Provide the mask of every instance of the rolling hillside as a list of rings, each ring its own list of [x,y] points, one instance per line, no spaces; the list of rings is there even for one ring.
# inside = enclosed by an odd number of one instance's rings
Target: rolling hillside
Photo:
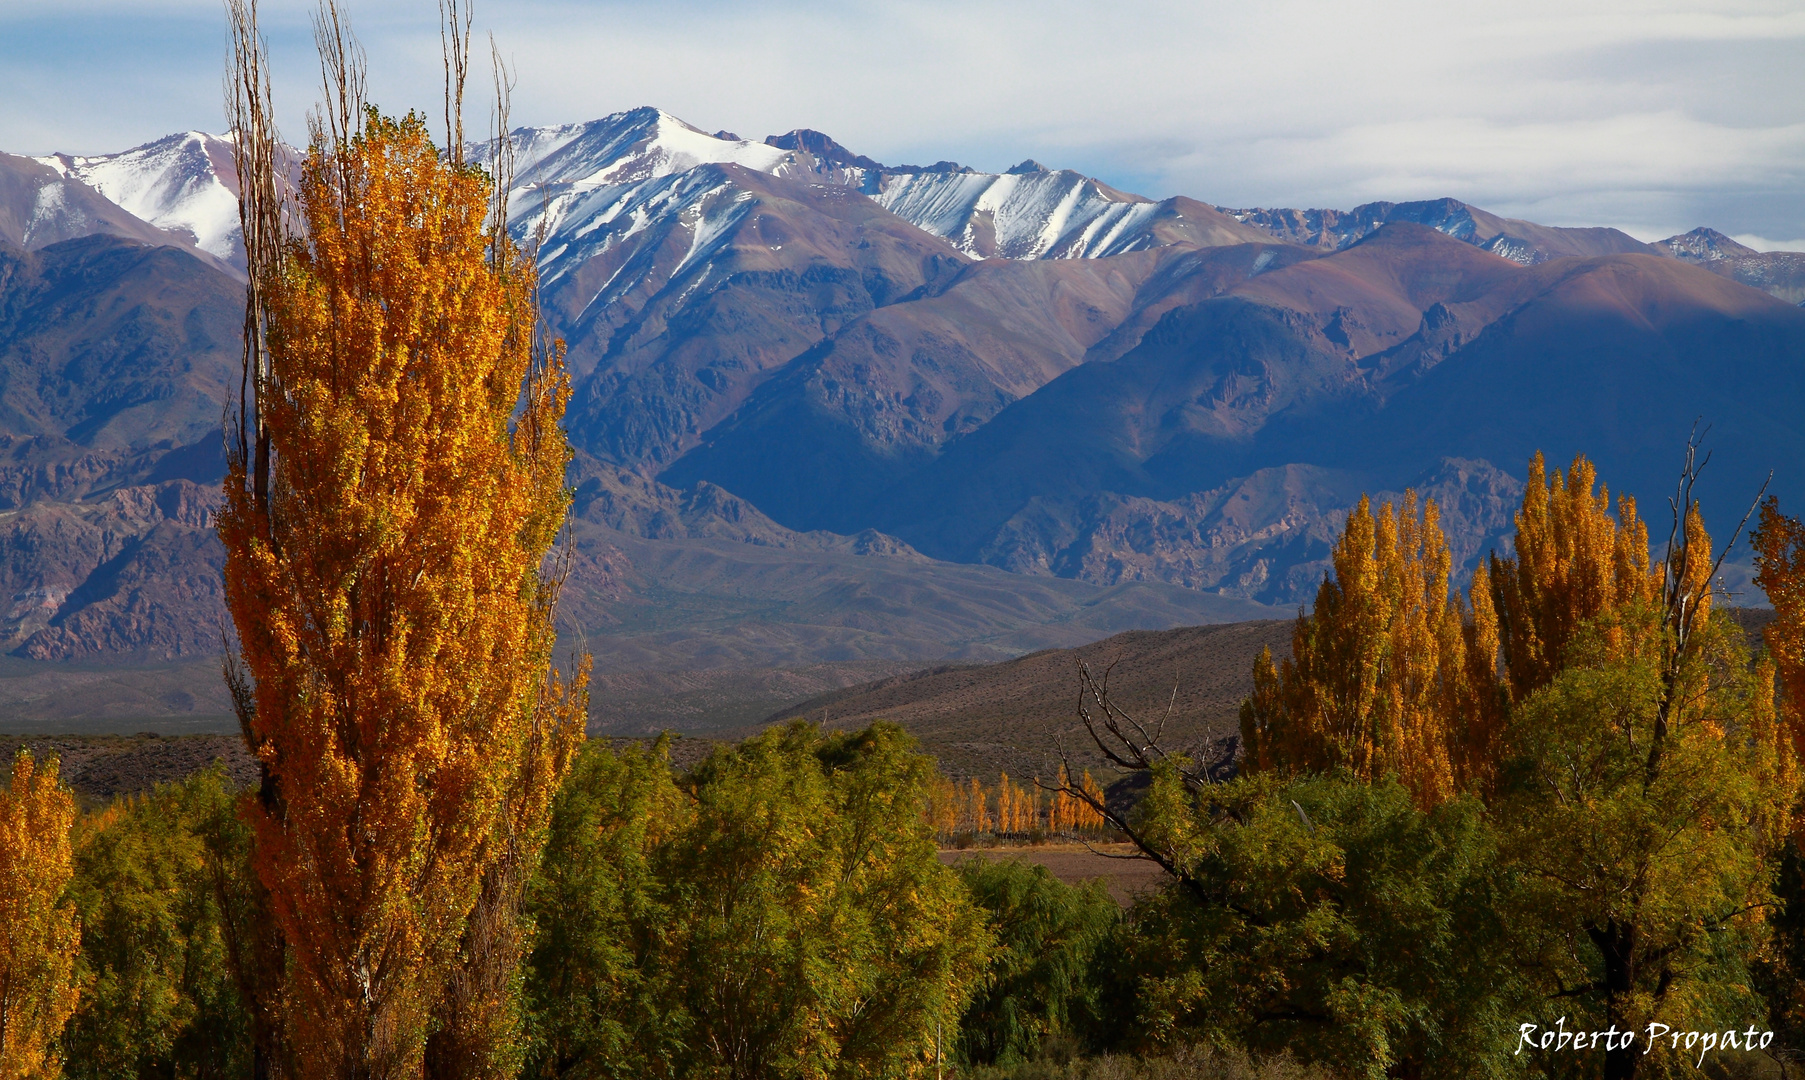
[[[882,679],[794,704],[765,718],[764,725],[802,716],[834,728],[852,729],[880,719],[900,723],[940,760],[943,771],[956,778],[978,776],[990,783],[1000,770],[1019,778],[1055,775],[1062,744],[1076,766],[1107,769],[1090,744],[1077,715],[1077,665],[1083,661],[1099,676],[1109,671],[1111,699],[1151,728],[1166,716],[1161,742],[1170,750],[1210,761],[1233,756],[1240,702],[1252,691],[1252,665],[1264,647],[1281,657],[1289,655],[1292,621],[1267,620],[1161,631],[1130,631],[1076,648],[1046,650],[1001,663],[979,666],[941,666]]]

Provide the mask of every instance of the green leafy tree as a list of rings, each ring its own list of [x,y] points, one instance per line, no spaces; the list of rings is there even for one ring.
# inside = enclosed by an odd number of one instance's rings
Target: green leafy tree
[[[1120,921],[1120,910],[1099,881],[1073,887],[1054,878],[1045,867],[1021,861],[970,859],[956,867],[973,899],[987,912],[996,943],[986,982],[963,1016],[959,1037],[961,1058],[969,1063],[1009,1065],[1027,1060],[1052,1039],[1083,1046],[1095,1039],[1103,1006],[1098,968],[1099,952],[1108,945]]]
[[[528,902],[539,931],[527,964],[526,990],[533,1047],[527,1075],[596,1077],[672,1076],[686,1033],[686,1016],[673,1014],[664,951],[674,915],[668,903],[666,881],[655,862],[664,845],[693,821],[693,803],[676,785],[668,763],[668,740],[661,740],[647,752],[632,744],[618,753],[602,742],[586,745],[556,801],[541,869],[529,885]]]
[[[1527,998],[1507,953],[1500,899],[1508,883],[1497,873],[1493,833],[1477,800],[1465,795],[1423,811],[1394,776],[1373,783],[1343,774],[1284,780],[1267,773],[1204,787],[1187,784],[1175,762],[1156,765],[1137,834],[1178,870],[1173,885],[1134,908],[1133,965],[1138,971],[1138,1016],[1142,1043],[1167,1044],[1197,1039],[1270,1053],[1287,1050],[1355,1076],[1486,1076],[1498,1074],[1509,1052],[1510,1021]]]
[[[219,767],[114,805],[79,826],[70,893],[83,926],[81,962],[84,989],[76,1012],[65,1031],[66,1074],[75,1080],[138,1077],[204,1078],[246,1075],[251,1064],[248,1029],[227,959],[228,937],[221,888],[227,876],[244,872],[242,847],[235,867],[212,839],[243,830],[235,821],[235,791]]]
[[[1586,1028],[1644,1031],[1652,1021],[1680,1030],[1742,1030],[1765,1014],[1748,970],[1765,937],[1775,856],[1785,841],[1795,789],[1790,776],[1790,738],[1774,715],[1772,667],[1751,664],[1740,630],[1722,613],[1694,634],[1675,683],[1669,684],[1660,647],[1626,657],[1617,655],[1624,638],[1660,642],[1657,631],[1582,624],[1570,640],[1568,665],[1520,706],[1508,736],[1517,756],[1507,762],[1497,811],[1509,827],[1505,850],[1524,881],[1519,923],[1534,941],[1522,955],[1532,961],[1553,1007]],[[1686,1070],[1643,1045],[1621,1046],[1600,1055],[1606,1078]],[[1616,617],[1654,621],[1658,613],[1643,608]]]
[[[533,1067],[539,1075],[757,1078],[902,1076],[918,1072],[934,1061],[937,1031],[948,1044],[988,958],[991,933],[954,872],[939,863],[925,812],[934,768],[897,727],[881,724],[853,734],[827,734],[799,722],[713,754],[674,789],[658,776],[663,756],[591,750],[557,800],[546,858],[531,893],[540,938],[531,963],[539,1045]]]

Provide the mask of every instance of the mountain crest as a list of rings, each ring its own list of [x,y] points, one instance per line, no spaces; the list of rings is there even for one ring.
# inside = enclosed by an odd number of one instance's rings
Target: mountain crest
[[[188,237],[201,250],[242,268],[243,258],[239,237],[237,181],[231,140],[203,132],[189,131],[171,135],[116,154],[91,156],[58,155],[37,159],[67,177],[81,181],[133,215],[157,228]]]
[[[868,157],[855,154],[825,134],[811,129],[794,129],[786,134],[769,136],[763,141],[768,145],[784,150],[806,152],[824,164],[851,167],[879,172],[885,171],[886,166]]]
[[[1673,256],[1689,262],[1703,263],[1759,254],[1754,250],[1713,229],[1701,226],[1685,233],[1657,242],[1656,247],[1664,249]]]

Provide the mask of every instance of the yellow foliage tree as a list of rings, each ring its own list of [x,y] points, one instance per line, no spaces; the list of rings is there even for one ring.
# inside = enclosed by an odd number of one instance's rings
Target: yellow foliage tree
[[[993,822],[988,810],[988,800],[981,782],[973,776],[968,783],[962,814],[962,829],[975,833],[987,832],[992,828]]]
[[[73,973],[80,946],[80,927],[73,907],[63,896],[71,876],[70,829],[74,819],[73,798],[58,785],[58,760],[53,755],[37,768],[30,754],[21,750],[15,757],[9,790],[0,791],[0,1080],[35,1080],[60,1075],[61,1064],[55,1053],[56,1042],[76,1006],[79,994]]]
[[[1619,497],[1617,516],[1611,514],[1608,488],[1598,486],[1595,466],[1580,455],[1563,475],[1559,468],[1549,475],[1539,451],[1531,460],[1523,505],[1516,515],[1515,555],[1490,558],[1490,573],[1498,621],[1498,633],[1512,700],[1521,700],[1550,681],[1565,664],[1567,650],[1580,624],[1632,604],[1654,604],[1662,581],[1660,571],[1651,572],[1647,526],[1638,518],[1635,500],[1627,495]],[[1629,649],[1625,626],[1611,629],[1613,648]],[[1694,509],[1687,519],[1687,529],[1703,529]]]
[[[1293,631],[1293,656],[1278,666],[1266,650],[1255,665],[1255,691],[1242,710],[1242,732],[1250,768],[1319,771],[1341,766],[1368,780],[1393,771],[1424,805],[1444,801],[1482,769],[1483,747],[1495,736],[1491,702],[1496,641],[1487,603],[1474,618],[1449,590],[1451,559],[1435,502],[1427,501],[1419,515],[1415,492],[1407,492],[1400,508],[1384,503],[1375,516],[1366,497],[1352,512],[1333,556],[1334,572],[1320,587],[1313,612],[1300,615]],[[1488,595],[1484,575],[1476,583],[1476,596]]]
[[[937,775],[930,786],[924,810],[924,817],[939,839],[947,839],[959,830],[961,793],[954,782]]]
[[[1071,779],[1067,766],[1062,761],[1056,777],[1056,785],[1049,798],[1048,829],[1051,834],[1058,835],[1069,831],[1076,827],[1075,808],[1078,800],[1070,793]]]
[[[996,799],[996,830],[1000,833],[1014,833],[1018,826],[1017,792],[1006,773],[1000,773]]]
[[[1075,819],[1078,828],[1101,832],[1105,824],[1103,815],[1097,808],[1105,805],[1105,794],[1100,784],[1093,779],[1089,771],[1084,770],[1078,789],[1084,796],[1079,802],[1075,810]]]
[[[1774,617],[1763,630],[1771,664],[1776,668],[1781,693],[1778,705],[1782,726],[1791,744],[1791,763],[1805,761],[1805,524],[1780,512],[1778,501],[1770,497],[1762,506],[1757,529],[1750,535],[1758,569],[1756,581],[1774,608]],[[1805,814],[1794,818],[1793,836],[1805,849]]]
[[[491,178],[434,146],[422,117],[385,118],[362,103],[358,55],[328,4],[319,36],[331,99],[313,124],[290,233],[272,165],[266,86],[253,77],[262,56],[252,14],[237,8],[240,83],[236,130],[252,283],[243,403],[231,439],[220,534],[226,550],[226,595],[240,645],[232,681],[244,734],[265,775],[261,796],[250,808],[256,869],[282,959],[277,996],[288,1067],[301,1077],[483,1076],[506,1073],[517,1017],[509,988],[526,939],[518,899],[586,714],[586,663],[564,678],[550,668],[560,572],[547,556],[565,515],[568,446],[559,424],[569,392],[560,349],[538,345],[534,263],[509,239]],[[435,1027],[443,1050],[428,1062],[427,1033]]]
[[[1651,568],[1647,531],[1630,496],[1619,498],[1616,515],[1591,463],[1580,455],[1566,471],[1549,473],[1539,452],[1531,463],[1512,556],[1493,555],[1475,574],[1467,604],[1449,592],[1450,558],[1433,500],[1426,503],[1419,523],[1412,493],[1396,514],[1388,503],[1374,516],[1365,498],[1351,514],[1312,612],[1298,616],[1291,659],[1277,666],[1267,651],[1255,662],[1255,690],[1242,709],[1242,733],[1251,770],[1321,771],[1340,766],[1365,779],[1393,771],[1423,805],[1432,805],[1467,787],[1488,787],[1500,756],[1508,703],[1525,700],[1567,666],[1575,635],[1584,626],[1611,658],[1658,657],[1672,699],[1691,632],[1708,622],[1711,600],[1710,540],[1688,482],[1666,561]],[[1649,769],[1656,769],[1671,700],[1664,699]]]

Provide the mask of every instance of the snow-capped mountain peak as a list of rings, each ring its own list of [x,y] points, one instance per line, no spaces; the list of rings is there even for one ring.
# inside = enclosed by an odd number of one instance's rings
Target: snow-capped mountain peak
[[[230,140],[197,130],[172,135],[116,154],[80,157],[63,154],[37,159],[71,178],[81,181],[133,215],[161,229],[192,236],[197,247],[226,261],[240,261],[237,186]]]
[[[709,164],[736,165],[759,172],[854,188],[923,230],[946,239],[970,256],[1015,258],[1092,257],[1134,250],[1153,242],[1143,229],[1160,210],[1160,204],[1116,191],[1075,171],[1054,171],[1029,160],[1002,174],[977,172],[949,161],[930,166],[889,166],[855,154],[820,132],[801,128],[757,143],[722,132],[712,135],[659,110],[647,106],[582,124],[514,131],[515,179],[511,196],[522,228],[534,227],[549,209],[557,234],[583,230],[596,216],[617,214],[618,199],[604,194]],[[471,157],[486,163],[494,158],[494,146],[472,146]]]
[[[788,151],[753,141],[711,135],[655,108],[643,107],[580,124],[518,129],[512,133],[516,190],[528,190],[547,185],[575,193],[636,183],[686,171],[705,164],[734,164],[769,173],[789,155]],[[495,158],[494,144],[476,144],[470,156],[486,164]]]
[[[1687,233],[1673,236],[1659,242],[1655,245],[1675,257],[1690,262],[1705,263],[1758,254],[1755,250],[1736,241],[1716,230],[1702,226]]]

